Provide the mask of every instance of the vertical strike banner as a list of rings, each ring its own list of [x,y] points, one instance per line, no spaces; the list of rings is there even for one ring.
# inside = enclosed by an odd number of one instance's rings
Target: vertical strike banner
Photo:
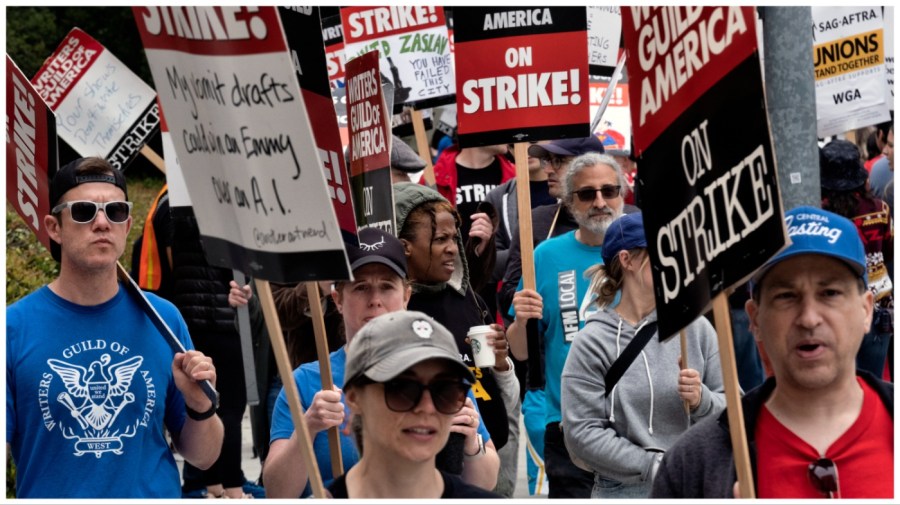
[[[260,279],[285,282],[350,278],[349,266],[335,215],[328,196],[321,161],[275,7],[137,7],[133,10],[194,209],[209,262],[214,265],[235,268]]]
[[[357,244],[355,219],[349,180],[337,118],[329,81],[326,52],[320,34],[321,27],[319,7],[278,7],[279,13],[293,60],[298,67],[297,76],[312,127],[331,201],[342,232],[344,243]]]
[[[584,7],[527,8],[522,7],[454,7],[457,104],[459,145],[465,147],[588,136],[589,132],[587,15]]]
[[[391,137],[389,131],[390,114],[386,106],[380,78],[378,51],[372,51],[346,62],[346,95],[350,142],[350,168],[354,205],[359,229],[376,227],[397,236],[390,168]]]
[[[48,174],[56,172],[58,163],[57,156],[56,121],[51,110],[11,58],[7,54],[6,97],[6,157],[7,161],[6,196],[8,201],[45,247],[49,250],[49,237],[43,223],[43,217],[50,213]]]
[[[635,149],[638,156],[638,185],[652,266],[660,335],[667,338],[707,311],[716,295],[744,280],[787,242],[765,101],[755,27],[755,12],[753,7],[672,7],[631,7],[623,9],[623,27],[631,94],[631,107]]]

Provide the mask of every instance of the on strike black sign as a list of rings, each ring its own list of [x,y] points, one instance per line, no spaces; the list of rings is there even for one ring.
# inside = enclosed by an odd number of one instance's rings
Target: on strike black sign
[[[635,149],[639,157],[638,181],[653,274],[660,333],[667,338],[707,311],[714,296],[743,280],[786,244],[786,237],[757,46],[754,9],[750,7],[623,7],[623,28],[632,93],[631,108]]]

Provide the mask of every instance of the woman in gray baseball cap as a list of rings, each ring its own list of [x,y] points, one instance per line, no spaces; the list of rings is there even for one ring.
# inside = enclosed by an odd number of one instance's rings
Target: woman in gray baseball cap
[[[455,417],[465,404],[467,392],[476,378],[460,358],[455,339],[445,327],[423,312],[399,311],[381,315],[367,322],[349,344],[346,368],[345,397],[353,415],[352,426],[361,458],[359,462],[344,475],[334,480],[329,489],[334,498],[500,498],[493,493],[466,483],[459,476],[436,469],[436,456],[446,444]]]

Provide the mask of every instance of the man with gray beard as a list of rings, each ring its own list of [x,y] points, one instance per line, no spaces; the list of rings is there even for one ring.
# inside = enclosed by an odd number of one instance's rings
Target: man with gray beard
[[[521,282],[514,297],[510,315],[516,318],[507,331],[511,351],[517,359],[524,360],[529,356],[525,326],[528,319],[537,318],[545,358],[544,373],[546,378],[544,389],[546,404],[544,455],[550,498],[589,498],[593,484],[593,474],[577,467],[572,461],[564,444],[560,407],[560,379],[565,361],[574,336],[582,327],[589,314],[590,298],[588,287],[591,280],[583,275],[586,269],[602,261],[601,254],[605,233],[610,223],[624,212],[623,189],[626,183],[620,167],[612,157],[606,154],[586,153],[573,160],[562,182],[562,201],[578,224],[578,229],[542,242],[534,251],[536,290],[523,289]]]

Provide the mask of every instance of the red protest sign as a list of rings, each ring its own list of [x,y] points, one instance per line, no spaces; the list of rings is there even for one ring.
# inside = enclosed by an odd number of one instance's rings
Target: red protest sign
[[[382,68],[389,69],[393,86],[393,112],[400,112],[404,105],[422,109],[453,102],[455,85],[446,24],[443,7],[421,6],[379,6],[375,7],[346,7],[341,9],[346,56],[349,60],[368,51],[379,50]]]
[[[588,51],[585,8],[562,7],[544,8],[456,7],[454,11],[457,104],[459,141],[462,147],[570,137],[583,137],[589,135],[588,70]]]
[[[6,79],[7,99],[7,145],[6,149],[7,163],[7,200],[36,235],[41,243],[49,249],[49,237],[43,223],[43,217],[50,213],[48,173],[51,168],[55,173],[57,162],[56,122],[53,113],[11,58],[7,55],[7,75]]]
[[[351,181],[358,228],[377,227],[396,235],[394,216],[393,197],[390,173],[390,136],[388,128],[390,117],[385,105],[380,76],[378,51],[371,51],[346,63],[346,95],[350,142]]]
[[[648,6],[622,8],[623,32],[627,40],[635,40],[628,53],[627,68],[636,106],[632,107],[632,119],[635,141],[635,150],[638,155],[648,146],[696,100],[756,50],[756,37],[754,9],[750,7],[712,8],[693,6],[648,7]]]

